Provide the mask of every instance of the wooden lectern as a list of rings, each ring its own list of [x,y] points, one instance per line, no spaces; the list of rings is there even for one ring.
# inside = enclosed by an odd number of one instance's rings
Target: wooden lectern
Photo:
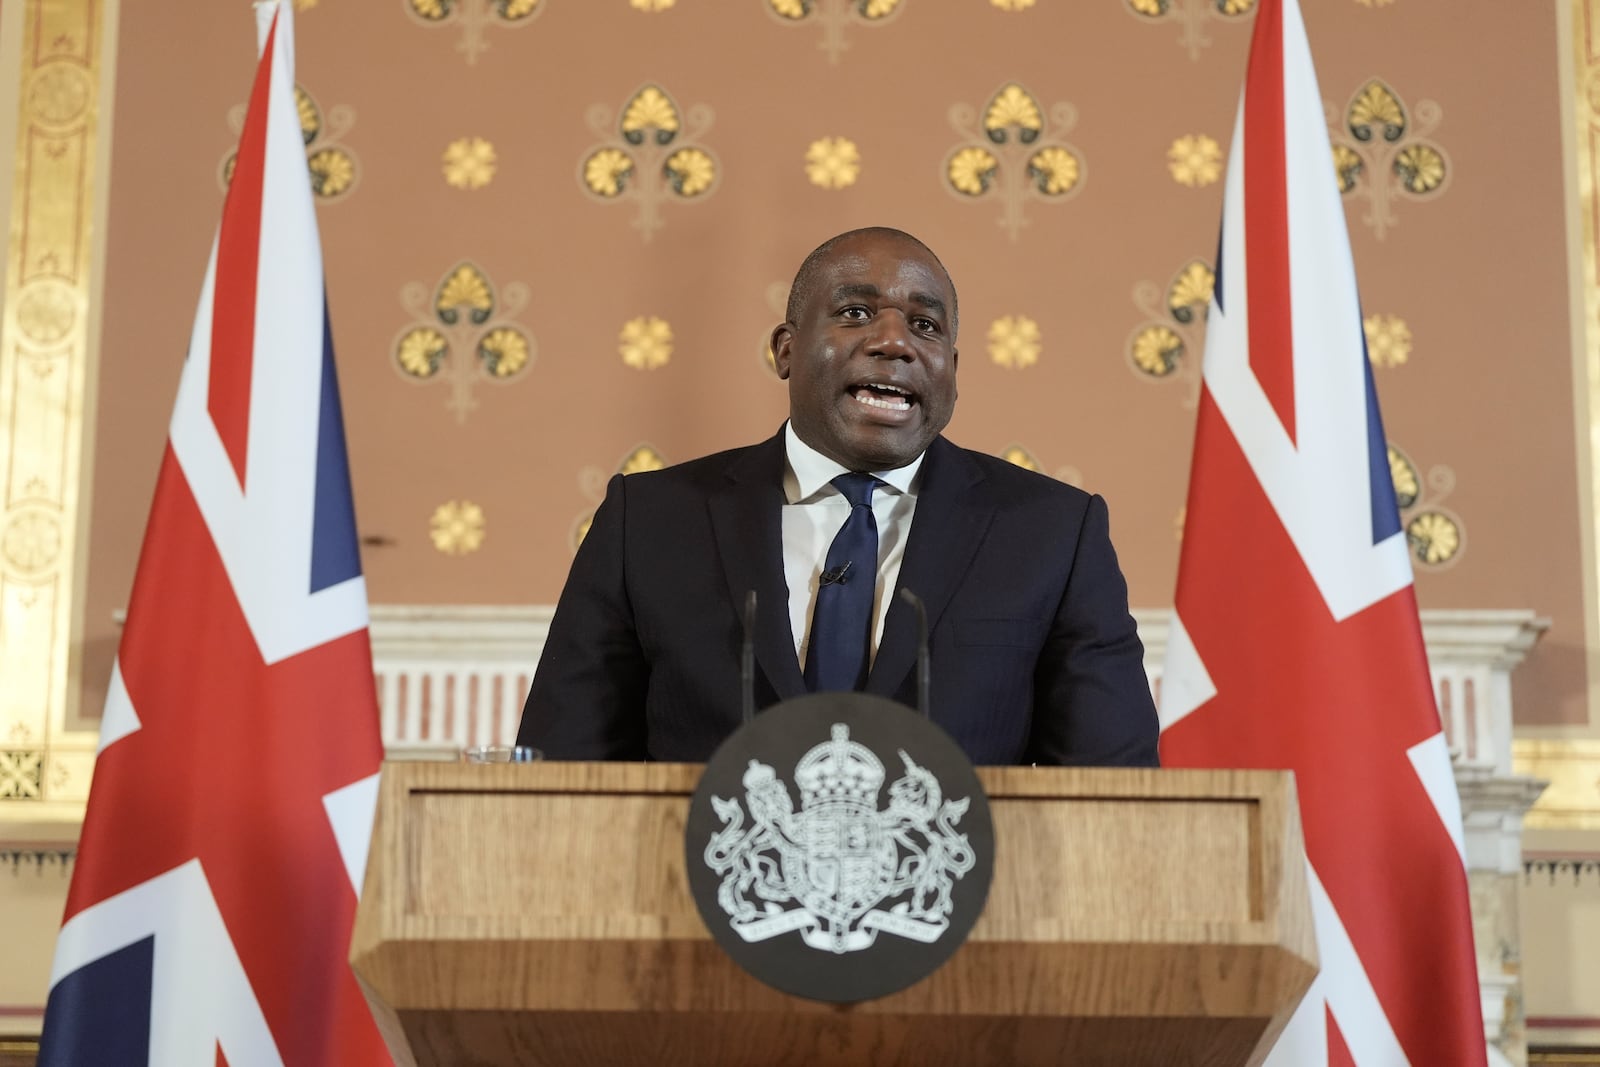
[[[815,1065],[1219,1065],[1260,1063],[1318,968],[1292,777],[1278,772],[1012,768],[980,768],[995,822],[996,870],[985,910],[965,945],[934,975],[895,995],[849,1007],[782,995],[743,973],[712,940],[687,891],[682,827],[700,768],[694,765],[549,763],[482,765],[389,762],[383,768],[375,832],[352,944],[351,961],[398,1064]]]

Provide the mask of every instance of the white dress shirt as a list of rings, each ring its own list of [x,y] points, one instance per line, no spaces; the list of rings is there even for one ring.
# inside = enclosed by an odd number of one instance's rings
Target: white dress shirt
[[[819,584],[829,547],[848,517],[852,506],[830,482],[847,469],[803,443],[787,423],[785,437],[787,460],[783,485],[787,504],[782,509],[784,573],[788,590],[791,627],[796,643],[796,653],[803,670],[809,646],[810,626]],[[878,561],[871,640],[869,654],[875,658],[915,512],[919,470],[924,457],[920,454],[913,462],[895,470],[870,472],[884,483],[873,490],[872,507],[878,530]]]

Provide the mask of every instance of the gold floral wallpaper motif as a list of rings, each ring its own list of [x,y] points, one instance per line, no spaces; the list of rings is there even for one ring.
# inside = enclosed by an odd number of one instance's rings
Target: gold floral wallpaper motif
[[[786,25],[814,24],[821,28],[823,37],[818,47],[826,53],[831,63],[838,64],[850,44],[846,39],[846,31],[853,24],[879,26],[891,20],[901,12],[908,0],[760,0],[770,16]]]
[[[1031,450],[1021,443],[1013,443],[1000,450],[998,454],[1000,458],[1024,469],[1049,476],[1072,485],[1083,487],[1084,481],[1082,474],[1077,468],[1070,466],[1057,467],[1054,472],[1047,471]]]
[[[990,0],[991,5],[1006,12],[1017,12],[1026,10],[1034,6],[1037,0]]]
[[[497,155],[492,143],[482,137],[463,137],[451,142],[446,148],[441,158],[442,171],[447,184],[455,188],[471,191],[486,187],[494,178],[497,167]]]
[[[1221,178],[1223,158],[1221,148],[1216,140],[1205,134],[1184,135],[1174,140],[1167,153],[1168,169],[1175,182],[1188,187],[1204,187],[1214,183]]]
[[[633,223],[647,242],[664,223],[659,207],[666,202],[685,203],[700,202],[715,193],[722,171],[716,156],[699,141],[715,121],[711,107],[701,104],[684,111],[659,85],[647,84],[634,93],[616,115],[604,104],[594,104],[587,113],[588,125],[604,141],[586,152],[579,165],[578,181],[588,196],[603,202],[635,201],[640,209]]]
[[[431,543],[440,554],[459,557],[473,553],[482,546],[485,536],[486,518],[482,507],[468,500],[452,500],[439,505],[430,517],[429,530]]]
[[[1200,355],[1203,350],[1205,324],[1215,279],[1211,265],[1196,258],[1180,268],[1164,288],[1148,281],[1140,281],[1133,290],[1133,303],[1147,318],[1130,333],[1126,351],[1129,366],[1142,380],[1154,382],[1185,381],[1184,407],[1193,408],[1197,404],[1201,378]]]
[[[431,28],[459,25],[462,31],[456,47],[470,66],[490,46],[485,32],[491,27],[504,28],[519,28],[526,25],[544,11],[551,0],[400,0],[409,16],[418,23]]]
[[[1369,360],[1375,368],[1398,368],[1408,363],[1412,352],[1413,336],[1410,328],[1404,319],[1394,315],[1376,314],[1364,317],[1363,326]]]
[[[1079,192],[1087,175],[1083,154],[1063,139],[1076,124],[1078,114],[1072,104],[1063,101],[1051,106],[1047,117],[1037,98],[1017,82],[1009,82],[999,88],[980,112],[965,102],[951,106],[948,120],[963,140],[950,151],[942,164],[941,177],[947,191],[961,200],[999,199],[1003,209],[998,221],[1014,244],[1029,222],[1024,208],[1029,199],[1059,204]]]
[[[1428,470],[1425,483],[1417,467],[1401,448],[1391,442],[1388,447],[1389,465],[1397,503],[1415,566],[1429,570],[1444,569],[1457,563],[1465,547],[1465,531],[1461,518],[1442,504],[1454,489],[1456,479],[1453,469],[1439,464]]]
[[[581,515],[572,523],[571,546],[575,552],[586,536],[592,523],[595,508],[604,500],[607,483],[613,474],[629,475],[641,472],[659,470],[667,466],[667,459],[650,443],[640,443],[621,459],[611,474],[596,466],[586,466],[579,471],[578,483],[581,493],[596,506]]]
[[[987,333],[987,348],[990,358],[995,364],[1008,369],[1019,370],[1032,366],[1038,362],[1042,349],[1042,333],[1036,321],[1026,315],[1005,315],[996,319],[991,323]]]
[[[1361,197],[1369,203],[1362,220],[1380,241],[1397,222],[1394,204],[1395,199],[1433,200],[1448,188],[1452,168],[1442,147],[1429,137],[1442,121],[1442,107],[1430,100],[1420,100],[1411,115],[1401,98],[1383,81],[1374,77],[1353,94],[1341,121],[1330,120],[1333,160],[1340,191],[1346,197]]]
[[[673,353],[673,333],[670,323],[654,315],[636,317],[626,322],[619,333],[618,351],[625,365],[636,370],[652,371],[666,366]]]
[[[1013,444],[1005,447],[1000,454],[1000,458],[1024,469],[1038,473],[1042,473],[1043,469],[1035,457],[1023,446],[1019,444]]]
[[[810,143],[805,156],[805,171],[808,179],[812,184],[824,189],[837,190],[853,185],[858,179],[861,169],[861,158],[859,149],[855,142],[843,137],[825,137]]]
[[[1192,61],[1198,61],[1202,51],[1214,42],[1206,31],[1206,25],[1212,21],[1242,23],[1247,26],[1256,6],[1256,0],[1123,0],[1127,11],[1144,22],[1175,22],[1180,26],[1179,42],[1185,49]]]
[[[488,274],[472,262],[462,262],[444,273],[432,290],[420,283],[409,283],[400,294],[401,303],[414,319],[398,333],[392,347],[393,364],[400,375],[413,383],[445,382],[451,387],[446,405],[462,423],[478,405],[472,389],[481,380],[503,385],[521,377],[531,365],[537,353],[535,336],[514,319],[530,299],[527,285],[511,282],[499,294]]]
[[[311,93],[298,83],[295,87],[295,98],[313,191],[320,201],[341,200],[355,189],[361,174],[357,155],[341,141],[355,124],[355,111],[347,105],[338,105],[324,112]],[[231,109],[227,118],[235,140],[242,134],[245,120],[246,106],[241,104]],[[218,168],[219,183],[225,191],[231,180],[237,153],[230,150]]]

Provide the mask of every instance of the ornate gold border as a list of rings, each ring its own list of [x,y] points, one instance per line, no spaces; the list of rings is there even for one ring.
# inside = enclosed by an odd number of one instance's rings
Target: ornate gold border
[[[1513,744],[1513,765],[1515,773],[1546,780],[1550,783],[1524,819],[1524,825],[1531,829],[1600,831],[1600,739],[1572,739],[1552,740],[1516,739]]]
[[[11,783],[11,796],[0,798],[0,824],[76,824],[86,800],[96,741],[95,731],[76,729],[75,645],[80,625],[94,398],[93,390],[103,246],[110,104],[115,67],[106,44],[115,41],[117,0],[25,0],[15,55],[16,103],[3,312],[0,316],[0,678],[0,749],[40,753],[39,776],[33,790]]]
[[[1557,0],[1558,57],[1565,180],[1567,184],[1569,292],[1572,330],[1574,427],[1577,444],[1579,505],[1582,518],[1582,548],[1588,723],[1576,729],[1548,729],[1529,732],[1542,737],[1593,733],[1600,724],[1600,567],[1597,563],[1597,536],[1600,532],[1600,414],[1600,205],[1597,201],[1596,171],[1600,164],[1600,0]]]

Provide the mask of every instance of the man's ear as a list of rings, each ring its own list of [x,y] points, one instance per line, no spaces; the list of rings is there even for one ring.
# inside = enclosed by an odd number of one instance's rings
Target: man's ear
[[[787,380],[790,375],[790,349],[794,333],[794,326],[786,321],[774,328],[769,342],[774,358],[775,369],[780,380]]]

